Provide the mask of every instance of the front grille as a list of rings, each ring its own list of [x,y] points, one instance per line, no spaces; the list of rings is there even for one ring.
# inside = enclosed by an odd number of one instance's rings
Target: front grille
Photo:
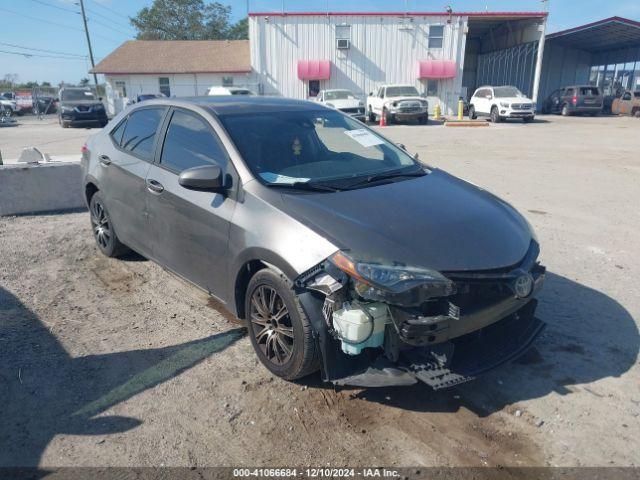
[[[514,110],[529,110],[532,108],[532,104],[530,103],[525,103],[519,104],[515,103],[511,105],[511,108]]]
[[[91,107],[90,106],[86,106],[80,105],[75,107],[76,111],[81,112],[87,112],[91,111]]]
[[[353,114],[360,113],[364,113],[364,108],[354,107],[350,107],[348,108],[342,108],[341,111],[345,113]]]
[[[423,108],[422,104],[419,102],[410,102],[404,101],[406,102],[399,102],[398,105],[398,111],[401,113],[407,113],[418,112],[422,110]]]

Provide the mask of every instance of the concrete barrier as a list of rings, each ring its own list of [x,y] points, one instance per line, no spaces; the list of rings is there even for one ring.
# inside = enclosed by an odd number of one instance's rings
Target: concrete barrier
[[[32,164],[5,165],[0,168],[0,216],[33,213],[38,213],[85,208],[81,185],[82,173],[80,163],[55,163],[53,164]]]

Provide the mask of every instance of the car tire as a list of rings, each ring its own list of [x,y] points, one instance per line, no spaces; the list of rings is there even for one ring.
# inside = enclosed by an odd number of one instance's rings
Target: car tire
[[[368,119],[369,123],[375,123],[376,121],[376,116],[371,109],[372,108],[369,108],[368,115]]]
[[[495,123],[500,123],[501,119],[499,113],[498,108],[494,106],[491,110],[490,117],[492,122]]]
[[[633,116],[636,118],[640,118],[640,109],[636,109],[633,113]]]
[[[567,104],[564,104],[562,107],[561,111],[561,115],[566,117],[571,115],[571,113]]]
[[[477,115],[475,111],[475,108],[472,104],[469,108],[468,113],[468,117],[470,120],[474,120],[477,119]]]
[[[258,271],[249,281],[245,298],[245,309],[250,340],[261,363],[274,374],[287,380],[293,380],[301,378],[317,371],[320,366],[320,356],[318,344],[314,338],[311,324],[303,311],[288,279],[281,274],[268,268]]]
[[[383,114],[385,118],[385,122],[387,125],[391,125],[393,122],[394,124],[394,117],[392,114],[391,115],[387,109],[383,109],[382,116]]]
[[[117,257],[129,252],[131,250],[120,241],[116,233],[110,216],[105,206],[100,192],[96,192],[92,197],[89,206],[91,226],[93,235],[99,250],[108,257]]]

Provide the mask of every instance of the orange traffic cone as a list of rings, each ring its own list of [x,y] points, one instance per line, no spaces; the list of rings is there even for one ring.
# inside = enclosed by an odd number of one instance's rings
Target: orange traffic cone
[[[380,116],[379,126],[382,127],[388,126],[387,125],[385,115],[384,111],[383,111]]]

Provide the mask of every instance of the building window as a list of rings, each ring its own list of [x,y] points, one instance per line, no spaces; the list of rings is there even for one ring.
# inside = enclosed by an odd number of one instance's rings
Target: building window
[[[170,86],[170,82],[168,77],[159,77],[159,87],[160,93],[161,93],[167,97],[171,96]]]
[[[119,92],[121,97],[127,97],[126,84],[124,81],[116,81],[115,84],[115,90]]]
[[[351,25],[337,25],[336,28],[336,39],[342,39],[351,40]]]
[[[443,48],[444,26],[442,25],[432,25],[429,27],[428,38],[428,48]]]
[[[427,96],[437,96],[438,94],[438,81],[434,79],[428,79],[427,82],[427,93],[426,91]]]
[[[222,85],[226,87],[233,86],[233,77],[229,76],[225,76],[223,77],[222,78]]]
[[[308,89],[308,96],[311,97],[317,97],[320,91],[320,81],[318,80],[309,80]]]

